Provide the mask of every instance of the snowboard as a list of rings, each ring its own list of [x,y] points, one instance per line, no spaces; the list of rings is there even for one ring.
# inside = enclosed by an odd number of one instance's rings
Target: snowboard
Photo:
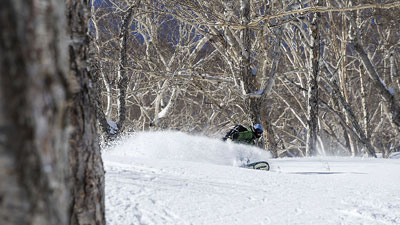
[[[264,161],[257,161],[259,162],[250,163],[245,165],[245,168],[251,169],[262,170],[268,171],[270,170],[270,166],[268,162]]]

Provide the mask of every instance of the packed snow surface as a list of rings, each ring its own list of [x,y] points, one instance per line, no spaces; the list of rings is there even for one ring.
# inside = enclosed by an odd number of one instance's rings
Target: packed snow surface
[[[204,137],[188,135],[180,132],[144,132],[125,139],[115,146],[103,151],[103,156],[106,173],[106,211],[107,225],[139,224],[175,225],[184,224],[219,224],[318,224],[400,224],[400,159],[344,158],[332,157],[271,159],[268,153],[253,147],[238,145]],[[239,166],[248,161],[268,160],[272,167],[270,172],[242,168]]]

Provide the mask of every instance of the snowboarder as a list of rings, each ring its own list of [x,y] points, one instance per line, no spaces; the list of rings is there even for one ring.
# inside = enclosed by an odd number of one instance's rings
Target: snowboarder
[[[262,136],[263,130],[262,126],[260,124],[256,124],[253,126],[251,126],[247,128],[241,125],[237,125],[232,128],[223,138],[222,140],[225,141],[230,138],[233,142],[240,143],[255,145],[256,144],[256,140]]]
[[[263,129],[261,125],[260,124],[256,124],[253,126],[251,126],[247,128],[241,125],[237,125],[232,128],[222,139],[224,141],[228,140],[226,139],[231,139],[233,142],[254,145],[256,145],[256,140],[261,137],[263,133]],[[270,166],[268,162],[266,161],[259,161],[250,163],[250,161],[248,158],[246,162],[241,159],[239,160],[244,162],[242,166],[242,167],[252,169],[269,171],[270,170]]]

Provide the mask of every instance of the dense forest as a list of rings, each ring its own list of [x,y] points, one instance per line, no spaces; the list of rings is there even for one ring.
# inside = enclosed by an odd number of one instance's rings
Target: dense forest
[[[152,130],[177,130],[220,138],[234,124],[262,124],[266,131],[258,146],[271,152],[274,157],[293,156],[336,155],[386,157],[393,152],[400,151],[400,26],[400,2],[391,0],[287,0],[283,1],[261,0],[64,0],[3,0],[0,14],[0,224],[105,224],[104,211],[104,171],[102,163],[100,143],[109,143],[125,133]]]
[[[99,92],[99,113],[103,134],[109,138],[116,133],[146,130],[171,129],[220,137],[230,127],[236,124],[248,124],[261,123],[267,130],[260,146],[273,152],[275,156],[303,156],[320,154],[356,156],[366,154],[373,156],[378,152],[386,156],[391,152],[399,150],[399,72],[400,60],[398,2],[386,1],[376,5],[374,1],[321,1],[260,1],[256,0],[226,1],[96,1],[92,7],[91,32],[93,38],[94,70]]]

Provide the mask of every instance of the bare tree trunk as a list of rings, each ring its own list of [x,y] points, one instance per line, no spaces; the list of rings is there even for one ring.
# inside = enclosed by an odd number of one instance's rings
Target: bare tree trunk
[[[128,65],[128,57],[127,53],[128,47],[128,42],[130,31],[130,26],[132,22],[134,9],[140,2],[139,3],[131,5],[128,9],[126,13],[123,18],[120,32],[119,36],[120,40],[120,57],[119,61],[118,80],[118,119],[117,123],[118,133],[122,132],[124,123],[126,116],[126,91],[129,80],[126,74]]]
[[[40,1],[33,1],[29,4],[20,0],[5,0],[1,2],[0,13],[0,224],[38,225],[55,224],[65,225],[69,224],[68,207],[70,197],[67,180],[69,169],[67,153],[68,134],[66,120],[66,101],[68,85],[66,79],[67,71],[64,50],[60,40],[64,40],[64,12],[63,1],[49,0],[44,4]]]
[[[366,87],[364,75],[362,71],[363,69],[361,64],[359,67],[360,83],[361,101],[363,116],[363,122],[365,134],[368,139],[370,138],[369,113],[367,103],[367,98]]]
[[[240,40],[242,41],[241,46],[240,67],[240,77],[242,80],[242,87],[245,94],[254,93],[255,91],[255,75],[253,75],[251,67],[251,60],[250,56],[251,44],[251,32],[250,28],[243,28],[240,33]],[[247,101],[249,112],[249,118],[252,123],[261,123],[260,112],[260,101],[253,98],[249,98],[245,101]],[[241,18],[241,25],[247,25],[250,21],[250,0],[241,0],[240,8]]]
[[[158,127],[159,125],[159,119],[162,117],[164,117],[160,114],[163,109],[161,108],[166,106],[164,105],[163,101],[164,95],[168,88],[170,88],[170,83],[171,79],[167,79],[163,81],[161,81],[160,88],[157,92],[157,96],[154,101],[155,106],[154,111],[154,117],[152,122],[151,125],[154,126]],[[173,98],[172,94],[170,100],[174,99]],[[170,101],[171,103],[173,102],[171,101]],[[163,115],[168,115],[166,114],[165,114]]]
[[[102,63],[100,59],[101,55],[101,50],[99,44],[100,40],[100,36],[97,21],[95,10],[95,1],[91,1],[91,23],[93,24],[94,30],[95,35],[91,37],[91,43],[92,45],[90,51],[91,52],[90,57],[93,59],[99,59],[97,60],[92,60],[91,65],[93,73],[93,83],[92,92],[95,97],[95,106],[96,112],[100,127],[102,131],[105,136],[106,141],[110,140],[112,135],[114,132],[113,128],[111,128],[107,120],[107,116],[111,114],[111,85],[103,71],[103,67]],[[104,112],[103,102],[102,104],[101,88],[99,87],[100,79],[102,80],[105,86],[107,95],[107,104],[106,109]]]
[[[272,121],[268,120],[265,120],[265,125],[266,123],[265,129],[266,129],[268,145],[268,149],[269,149],[271,153],[273,158],[278,158],[278,144],[275,138],[275,133],[272,125]]]
[[[320,13],[314,13],[313,18],[311,24],[311,39],[312,52],[310,61],[311,65],[311,70],[308,79],[308,102],[307,111],[308,117],[307,124],[306,147],[306,155],[311,156],[315,155],[317,151],[318,119],[318,77],[319,71],[320,49],[320,34],[319,27]]]
[[[341,91],[345,101],[349,102],[348,80],[349,80],[348,76],[347,67],[347,47],[348,33],[347,31],[348,27],[346,17],[343,13],[342,18],[343,23],[341,27],[341,40],[342,40],[340,44],[340,54],[342,57],[342,63],[341,63],[339,76],[340,84]],[[348,145],[351,155],[353,156],[357,155],[358,150],[353,137],[351,133],[345,132],[346,137],[345,138],[348,143],[347,145]],[[351,120],[349,114],[345,111],[346,124],[351,126]],[[348,3],[351,4],[351,2]]]
[[[349,33],[351,41],[355,49],[359,56],[360,60],[365,68],[374,86],[378,91],[384,100],[384,104],[386,104],[390,112],[391,122],[396,124],[397,128],[400,129],[400,105],[396,101],[392,93],[388,89],[376,70],[364,49],[364,47],[362,46],[357,27],[356,28],[355,22],[357,19],[357,14],[353,12],[351,15],[351,22],[352,28]]]
[[[400,107],[395,101],[394,97],[385,86],[382,82],[382,81],[371,62],[367,54],[364,50],[360,43],[358,41],[354,41],[356,42],[353,42],[355,49],[358,53],[360,58],[368,73],[374,85],[378,90],[378,91],[385,101],[384,101],[388,106],[390,110],[392,121],[394,123],[400,128]]]
[[[107,116],[110,116],[111,108],[111,92],[110,85],[102,71],[101,64],[98,69],[105,84],[107,91],[107,105],[106,112],[104,112],[101,100],[101,96],[100,93],[94,93],[96,105],[95,107],[97,116],[100,126],[102,132],[105,136],[106,142],[114,138],[123,131],[123,128],[126,117],[126,94],[129,81],[127,74],[128,62],[128,42],[130,35],[131,25],[134,13],[134,9],[138,7],[140,3],[140,0],[136,3],[131,5],[126,11],[122,19],[122,23],[119,35],[119,45],[120,49],[119,54],[119,62],[117,74],[118,80],[117,87],[118,95],[117,99],[118,111],[118,119],[116,123],[116,127],[112,127],[108,122]],[[96,36],[95,40],[98,40],[98,32],[95,17],[91,16],[96,29]],[[99,89],[97,83],[97,78],[94,78],[94,89]],[[98,44],[94,42],[94,46],[99,53],[100,50]],[[94,2],[91,2],[91,12],[94,13]]]
[[[399,75],[396,69],[395,63],[395,59],[394,55],[395,53],[393,49],[390,54],[390,71],[392,82],[395,84],[393,84],[395,92],[399,93],[400,91],[400,82]],[[399,97],[396,98],[398,99],[394,99],[398,101],[399,99]]]
[[[89,1],[75,0],[66,1],[66,6],[68,33],[70,39],[69,52],[70,72],[76,82],[74,88],[72,103],[69,109],[70,122],[73,128],[70,140],[69,158],[73,177],[73,200],[71,210],[71,224],[83,225],[84,224],[105,224],[104,199],[104,172],[99,143],[97,138],[96,117],[96,111],[94,107],[94,97],[91,91],[93,82],[89,68],[88,52],[90,39],[88,35],[88,24],[90,8]]]
[[[278,28],[275,32],[276,38],[276,43],[275,43],[273,52],[274,56],[271,69],[269,75],[268,81],[266,83],[262,93],[262,97],[260,100],[263,104],[266,100],[266,99],[270,94],[274,85],[275,85],[275,81],[277,73],[278,66],[281,56],[281,51],[280,47],[281,43],[282,28]],[[277,141],[275,139],[275,133],[272,125],[272,121],[269,120],[272,118],[267,118],[263,120],[263,125],[265,125],[266,129],[267,140],[269,149],[271,152],[273,157],[276,158],[278,157],[277,149],[278,147]],[[266,105],[263,107],[267,107],[267,111],[272,110],[270,105]],[[267,74],[265,74],[265,77],[267,77]],[[267,53],[266,56],[264,57],[267,57]]]
[[[106,115],[104,112],[102,101],[101,92],[101,90],[99,86],[99,80],[98,76],[100,72],[96,69],[92,69],[93,76],[92,83],[92,87],[89,91],[90,94],[93,98],[94,109],[96,110],[96,116],[98,120],[99,124],[99,126],[105,136],[105,142],[107,142],[112,139],[112,138],[116,131],[112,128],[108,122]],[[95,56],[91,53],[91,57]]]
[[[370,132],[369,119],[369,114],[367,102],[366,81],[365,77],[364,76],[363,69],[364,69],[361,63],[360,63],[358,68],[359,70],[360,83],[361,101],[363,120],[363,126],[366,138],[370,141],[371,136]],[[357,11],[356,14],[357,18],[356,19],[356,23],[357,29],[361,29],[361,23],[362,23],[360,15],[360,11]],[[357,152],[358,155],[361,152]]]
[[[360,142],[366,147],[367,151],[370,156],[376,157],[376,154],[375,149],[372,145],[370,141],[365,134],[363,130],[357,120],[351,107],[346,101],[344,97],[340,91],[340,89],[335,78],[335,74],[328,69],[328,71],[331,75],[332,76],[330,80],[332,89],[333,97],[337,99],[341,104],[346,114],[347,114],[354,129],[354,131],[350,128],[347,130],[354,135],[353,136],[357,137]],[[344,125],[345,121],[344,118],[342,122],[344,127],[349,127],[345,123]]]
[[[179,90],[178,92],[175,87],[174,89],[173,87],[172,92],[167,104],[162,103],[163,101],[164,95],[168,88],[171,88],[170,81],[170,79],[166,79],[163,83],[159,91],[155,100],[155,105],[154,118],[152,122],[152,125],[159,127],[160,123],[163,119],[167,118],[170,113],[173,109],[173,106],[175,102],[178,95]]]

